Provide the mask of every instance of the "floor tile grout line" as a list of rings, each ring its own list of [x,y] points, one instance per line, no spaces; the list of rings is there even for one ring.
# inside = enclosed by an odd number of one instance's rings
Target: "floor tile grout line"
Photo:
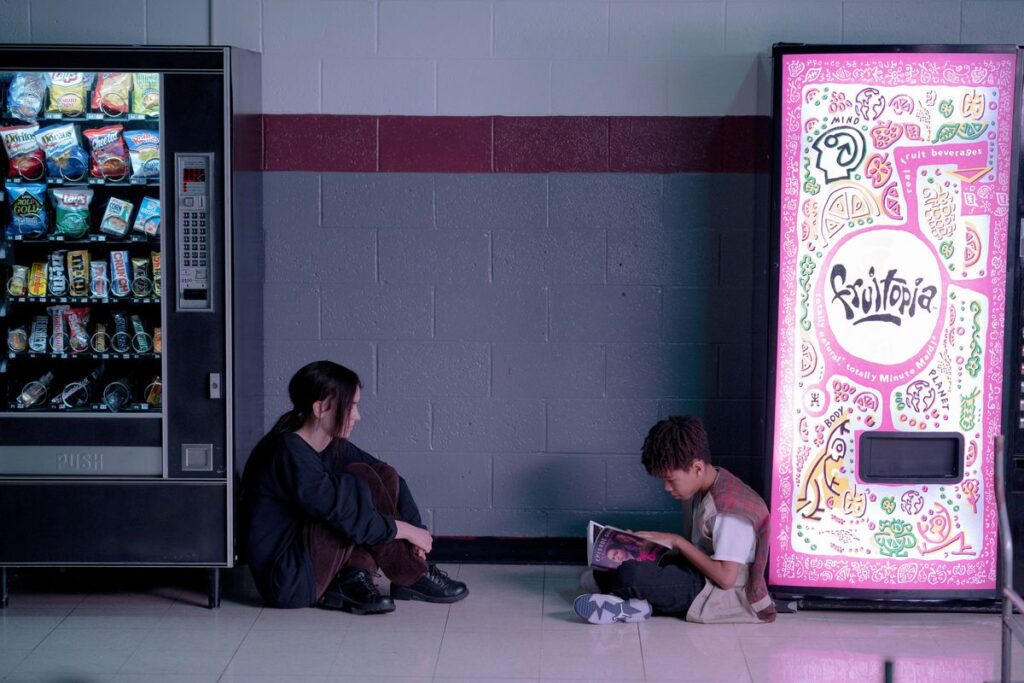
[[[264,611],[266,607],[260,607],[256,616],[250,624],[248,629],[239,642],[231,656],[228,660],[218,678],[218,683],[223,680],[234,659],[237,655],[242,645],[253,630],[257,622]]]
[[[452,603],[447,606],[447,611],[440,641],[438,645],[437,657],[435,659],[434,666],[432,670],[431,679],[436,678],[440,659],[440,655],[443,648],[445,635],[447,634],[447,626],[451,615]],[[459,580],[464,563],[459,563],[457,571],[455,573],[455,578]]]
[[[83,596],[78,603],[70,608],[52,628],[48,630],[44,636],[29,650],[25,656],[15,667],[16,668],[22,664],[35,653],[36,649],[59,628],[84,600]],[[16,672],[12,671],[2,677],[5,681]]]

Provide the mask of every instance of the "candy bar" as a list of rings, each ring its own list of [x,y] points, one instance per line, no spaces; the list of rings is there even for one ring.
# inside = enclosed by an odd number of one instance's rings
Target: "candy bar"
[[[69,346],[71,351],[75,353],[81,352],[89,348],[89,336],[87,332],[87,324],[85,320],[88,315],[88,309],[72,308],[66,310],[64,314],[67,322],[69,334]]]
[[[47,316],[36,316],[33,320],[31,331],[28,344],[30,350],[38,353],[45,352],[47,347],[47,340],[48,320]]]
[[[47,268],[46,263],[41,262],[32,263],[28,290],[29,296],[45,297],[47,293]]]
[[[65,330],[65,313],[68,308],[65,304],[46,308],[50,315],[52,330],[50,337],[50,347],[53,352],[59,354],[66,353],[67,347],[67,336]]]
[[[128,322],[127,315],[122,311],[116,311],[112,313],[114,325],[114,333],[111,339],[111,345],[114,351],[118,353],[124,353],[128,352],[131,346],[131,338],[128,332]]]
[[[151,253],[151,260],[153,271],[153,290],[154,296],[160,297],[161,293],[161,261],[162,263],[161,252],[155,251]]]
[[[152,295],[153,285],[149,277],[149,260],[144,257],[134,257],[131,259],[132,273],[132,295],[138,297],[146,297]]]
[[[65,266],[67,255],[67,250],[57,250],[49,254],[48,271],[48,281],[49,292],[51,296],[66,296],[68,291],[68,283]]]
[[[88,251],[80,250],[69,251],[67,257],[68,265],[69,281],[70,285],[69,290],[71,296],[88,296],[89,292],[89,282],[90,272],[89,265],[90,259]]]
[[[151,342],[139,315],[135,314],[130,316],[133,332],[132,345],[137,352],[142,353],[148,353],[151,349]]]
[[[90,264],[90,295],[97,298],[107,298],[109,291],[109,279],[107,273],[107,263],[104,261],[92,261]]]
[[[120,297],[124,297],[130,295],[131,285],[131,280],[129,274],[129,253],[126,251],[112,251],[110,255],[110,292],[113,296]]]

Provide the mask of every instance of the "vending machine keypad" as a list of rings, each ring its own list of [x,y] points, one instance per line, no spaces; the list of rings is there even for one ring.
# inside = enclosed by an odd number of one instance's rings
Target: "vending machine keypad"
[[[211,192],[212,184],[211,170],[213,154],[176,154],[177,209],[176,216],[177,273],[177,309],[192,311],[212,311],[211,285],[212,247],[210,236],[212,200]]]

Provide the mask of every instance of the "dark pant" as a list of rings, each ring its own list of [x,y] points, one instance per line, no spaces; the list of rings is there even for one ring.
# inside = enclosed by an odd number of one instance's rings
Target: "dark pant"
[[[404,540],[394,540],[371,546],[357,545],[320,521],[308,523],[304,532],[304,540],[311,557],[318,599],[322,596],[339,571],[346,566],[351,566],[375,573],[378,568],[396,585],[406,586],[412,584],[426,572],[428,563],[416,553],[415,546]],[[369,464],[354,463],[346,466],[346,472],[359,478],[367,484],[371,493],[375,509],[385,515],[397,518],[397,500],[399,488],[399,475],[392,466],[382,463]]]
[[[622,598],[647,600],[657,613],[675,616],[684,617],[692,602],[705,585],[705,577],[682,556],[667,556],[659,563],[628,560],[615,569],[604,571],[596,570],[594,576],[603,593],[610,593]]]

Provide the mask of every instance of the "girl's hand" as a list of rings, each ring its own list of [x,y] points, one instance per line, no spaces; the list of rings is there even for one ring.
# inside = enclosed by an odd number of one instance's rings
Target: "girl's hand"
[[[424,556],[431,551],[433,539],[430,533],[425,530],[400,520],[395,520],[396,528],[396,539],[407,540],[415,546],[423,551]]]

